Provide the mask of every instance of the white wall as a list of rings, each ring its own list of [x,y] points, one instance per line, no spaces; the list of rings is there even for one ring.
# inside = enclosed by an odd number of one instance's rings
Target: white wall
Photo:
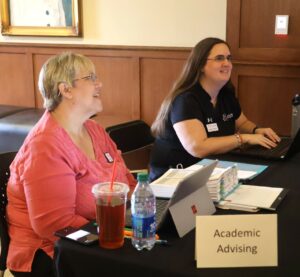
[[[82,0],[83,4],[83,38],[78,38],[26,37],[0,36],[0,42],[21,42],[54,43],[72,43],[87,44],[110,45],[151,46],[167,46],[190,47],[194,46],[199,40],[208,36],[216,36],[225,39],[226,35],[226,0]]]

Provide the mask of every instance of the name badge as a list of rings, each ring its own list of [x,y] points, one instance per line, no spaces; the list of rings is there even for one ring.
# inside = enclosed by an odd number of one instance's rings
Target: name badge
[[[214,132],[219,131],[217,123],[209,123],[211,124],[206,124],[206,125],[208,132]]]
[[[109,163],[113,163],[114,160],[110,154],[111,153],[105,152],[104,155],[106,159]]]

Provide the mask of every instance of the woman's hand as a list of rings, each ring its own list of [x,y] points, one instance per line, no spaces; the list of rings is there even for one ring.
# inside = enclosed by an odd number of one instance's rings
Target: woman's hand
[[[278,143],[280,141],[280,137],[270,128],[258,128],[255,130],[255,134],[259,134],[263,135],[268,138],[275,143]]]
[[[260,145],[266,148],[270,149],[276,147],[277,143],[277,141],[274,142],[263,134],[241,134],[243,142],[247,143],[251,145]]]

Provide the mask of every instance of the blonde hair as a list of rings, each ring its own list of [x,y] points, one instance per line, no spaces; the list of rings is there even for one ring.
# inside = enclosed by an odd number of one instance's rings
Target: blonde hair
[[[43,98],[44,102],[44,107],[49,111],[55,110],[62,100],[62,97],[59,91],[59,84],[64,83],[69,86],[73,86],[73,82],[77,74],[82,70],[87,70],[91,73],[95,71],[94,65],[90,59],[80,54],[76,54],[71,52],[65,52],[58,55],[52,57],[47,60],[43,66],[40,72],[39,77],[38,86]]]

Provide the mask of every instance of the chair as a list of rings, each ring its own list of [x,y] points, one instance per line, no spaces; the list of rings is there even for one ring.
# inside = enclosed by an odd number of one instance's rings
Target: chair
[[[44,109],[28,108],[29,109],[19,111],[5,116],[0,119],[0,153],[7,152],[18,151],[21,146],[29,132],[38,121],[44,113]]]
[[[116,125],[106,128],[107,132],[116,144],[119,150],[121,150],[123,158],[127,166],[130,170],[134,170],[147,169],[149,164],[150,156],[154,140],[154,138],[151,133],[151,130],[148,124],[141,120],[132,121]]]
[[[29,109],[30,108],[22,107],[7,105],[0,105],[0,118],[16,113],[21,111]]]
[[[9,242],[9,238],[6,219],[6,214],[7,196],[6,192],[7,184],[10,174],[9,167],[14,158],[16,154],[16,152],[9,152],[5,153],[1,153],[0,156],[0,184],[1,196],[0,209],[0,235],[1,243],[0,266],[0,276],[3,276],[6,268],[6,261],[8,250]]]

